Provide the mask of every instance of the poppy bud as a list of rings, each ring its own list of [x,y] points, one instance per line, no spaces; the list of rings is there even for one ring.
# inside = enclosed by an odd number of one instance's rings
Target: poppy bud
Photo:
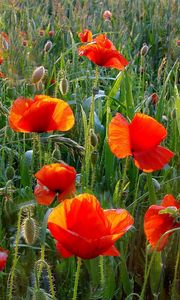
[[[42,66],[38,67],[34,70],[34,71],[32,75],[32,82],[36,84],[42,80],[45,74],[45,68]]]
[[[52,37],[54,36],[54,31],[52,30],[48,32],[48,34],[51,38]]]
[[[143,45],[143,46],[140,51],[141,55],[141,56],[145,56],[148,52],[149,48],[145,42]]]
[[[94,150],[93,152],[92,150],[91,157],[91,161],[93,165],[95,165],[98,159],[99,153],[98,155],[98,151]]]
[[[109,10],[105,10],[107,11],[104,11],[103,16],[104,20],[109,20],[112,16],[112,14]]]
[[[96,147],[98,143],[98,139],[96,133],[95,135],[94,129],[90,129],[90,141],[92,146],[95,147]]]
[[[52,157],[53,161],[60,161],[61,159],[61,153],[58,145],[56,143],[55,148],[52,153]]]
[[[67,79],[66,78],[66,77],[62,78],[60,81],[59,88],[62,95],[66,95],[69,89],[69,84]]]
[[[47,52],[49,52],[52,48],[52,42],[51,41],[47,41],[44,47],[44,51]]]
[[[180,46],[180,40],[177,40],[176,43],[177,46]]]
[[[36,242],[37,236],[38,228],[35,220],[31,217],[28,217],[24,219],[22,226],[22,234],[24,238],[26,243],[30,245],[34,244],[35,240]]]
[[[6,169],[5,174],[7,180],[12,180],[13,179],[15,175],[15,171],[13,167],[12,166],[8,166]]]
[[[22,43],[22,44],[25,48],[28,44],[27,40],[23,40]]]
[[[157,94],[155,93],[154,92],[151,96],[151,101],[153,105],[156,105],[158,101],[159,98]]]

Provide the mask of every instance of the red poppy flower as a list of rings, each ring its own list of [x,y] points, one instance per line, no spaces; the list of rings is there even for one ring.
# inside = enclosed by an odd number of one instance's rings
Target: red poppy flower
[[[115,68],[121,70],[122,70],[128,65],[128,61],[119,53],[111,41],[104,35],[98,35],[93,41],[93,43],[90,43],[86,45],[81,46],[78,50],[79,57],[80,56],[85,56],[94,63],[100,66],[106,67],[109,68]]]
[[[9,120],[10,126],[14,131],[23,132],[47,132],[55,130],[66,131],[72,128],[74,124],[74,115],[70,107],[67,103],[62,100],[44,95],[36,95],[34,100],[21,97],[15,100],[10,110]]]
[[[131,215],[124,209],[112,209],[104,210],[100,207],[100,203],[93,195],[87,194],[81,194],[72,199],[65,200],[55,208],[51,212],[48,219],[48,227],[52,235],[57,241],[57,249],[64,258],[66,258],[74,255],[86,259],[94,258],[100,255],[115,256],[119,256],[119,251],[115,248],[114,243],[130,229],[134,221]]]
[[[93,40],[92,36],[92,32],[90,30],[86,29],[85,28],[83,32],[78,33],[78,37],[79,37],[81,42],[85,43],[88,42],[92,42]]]
[[[8,251],[3,249],[4,248],[0,248],[0,271],[1,271],[5,268],[7,259],[8,257]]]
[[[37,180],[37,185],[35,188],[34,193],[36,201],[40,204],[46,205],[50,205],[54,199],[56,195],[58,195],[58,199],[60,202],[63,198],[63,197],[75,192],[75,187],[76,171],[73,167],[66,165],[62,163],[53,163],[55,164],[46,165],[41,168],[35,175],[38,181]]]
[[[153,249],[155,248],[157,251],[161,251],[166,245],[168,241],[168,238],[172,233],[167,234],[162,237],[163,234],[168,231],[172,229],[180,227],[180,219],[179,221],[180,213],[180,205],[176,199],[171,195],[166,195],[163,200],[162,199],[161,205],[154,205],[150,206],[145,215],[144,220],[144,230],[148,241]]]
[[[121,114],[117,113],[115,117],[111,121],[109,127],[109,133],[108,140],[110,148],[114,155],[119,158],[123,158],[129,156],[133,156],[135,165],[137,167],[145,172],[150,172],[160,170],[164,165],[168,163],[173,156],[173,152],[159,145],[161,141],[165,139],[167,132],[165,128],[153,118],[144,114],[137,113],[130,124],[126,120]]]

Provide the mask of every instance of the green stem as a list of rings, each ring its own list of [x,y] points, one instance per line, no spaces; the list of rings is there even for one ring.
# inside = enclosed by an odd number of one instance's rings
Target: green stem
[[[125,161],[125,165],[122,179],[122,182],[119,194],[119,203],[120,207],[122,206],[122,202],[121,200],[125,184],[127,171],[128,169],[129,157],[127,157]]]
[[[180,258],[180,237],[179,235],[178,242],[178,249],[176,261],[174,275],[172,286],[172,290],[171,295],[172,293],[171,298],[171,300],[174,300],[176,296],[175,294],[176,292],[176,285],[177,279],[178,269]]]
[[[157,198],[156,200],[156,196],[154,188],[154,183],[153,185],[152,177],[151,173],[148,173],[147,176],[147,181],[149,193],[150,203],[151,205],[156,204]]]
[[[100,273],[101,281],[102,291],[104,288],[105,279],[104,272],[104,258],[101,254],[100,259]]]
[[[76,300],[77,298],[77,294],[79,279],[81,265],[82,261],[81,258],[78,257],[77,264],[77,268],[75,276],[75,280],[73,294],[73,299],[71,300]]]
[[[15,272],[16,265],[18,260],[18,247],[19,239],[21,228],[21,220],[22,208],[21,208],[18,215],[17,230],[15,242],[15,251],[14,256],[13,263],[9,277],[9,289],[8,300],[11,300],[13,296],[12,293],[13,295],[13,283]]]

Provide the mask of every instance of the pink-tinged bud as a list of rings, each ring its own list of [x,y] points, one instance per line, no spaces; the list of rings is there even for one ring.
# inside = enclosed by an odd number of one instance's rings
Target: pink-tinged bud
[[[7,259],[8,257],[8,251],[3,249],[4,248],[0,248],[0,271],[1,271],[5,268]]]
[[[156,105],[158,101],[159,98],[157,94],[155,93],[154,92],[151,96],[151,101],[153,105]]]
[[[53,30],[52,30],[48,32],[48,35],[51,37],[53,37],[55,33],[54,32]]]
[[[145,56],[148,52],[149,48],[147,44],[145,43],[144,43],[140,51],[141,55],[141,56]]]
[[[180,40],[177,40],[176,43],[177,46],[180,46]]]
[[[104,11],[103,16],[104,20],[108,20],[111,19],[112,15],[112,14],[109,10],[105,10],[107,11]]]
[[[44,47],[44,51],[47,52],[49,52],[52,48],[52,42],[51,41],[47,41]]]
[[[45,74],[45,68],[42,66],[38,67],[34,70],[34,71],[32,75],[32,82],[36,84],[42,80]]]

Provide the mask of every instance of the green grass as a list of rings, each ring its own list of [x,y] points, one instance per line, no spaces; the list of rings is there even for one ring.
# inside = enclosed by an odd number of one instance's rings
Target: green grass
[[[2,0],[0,4],[0,29],[9,35],[9,48],[3,50],[4,61],[0,67],[0,71],[6,75],[6,79],[0,79],[0,232],[0,246],[9,250],[8,262],[4,271],[0,273],[0,300],[11,299],[16,300],[35,299],[34,293],[40,288],[46,293],[46,299],[54,299],[53,295],[54,291],[57,299],[72,300],[77,260],[73,258],[65,259],[57,258],[53,239],[46,230],[47,207],[38,206],[33,197],[33,189],[35,185],[34,173],[42,165],[56,161],[52,154],[55,148],[59,147],[62,160],[75,167],[78,173],[77,186],[77,194],[84,192],[94,193],[101,202],[103,208],[125,207],[135,218],[134,228],[116,243],[122,256],[115,258],[106,256],[103,263],[104,273],[104,284],[102,289],[99,258],[82,261],[78,291],[78,299],[86,300],[95,299],[111,300],[138,299],[143,299],[176,300],[180,299],[179,288],[179,273],[178,253],[179,231],[173,234],[168,245],[161,253],[149,253],[143,229],[143,216],[150,204],[154,202],[160,203],[165,194],[172,193],[176,199],[180,191],[180,108],[179,89],[180,85],[179,70],[180,47],[175,44],[180,37],[180,5],[178,0],[169,1],[165,0],[107,1],[68,1]],[[176,154],[169,165],[160,171],[152,173],[152,178],[136,169],[131,159],[118,160],[111,152],[107,143],[108,124],[117,111],[130,120],[136,112],[142,112],[155,118],[167,128],[168,136],[164,144]],[[8,111],[14,100],[20,96],[32,98],[38,93],[45,94],[65,100],[72,106],[76,119],[76,123],[72,130],[62,136],[59,132],[40,134],[39,143],[33,144],[33,134],[14,133],[8,125]],[[118,49],[130,62],[125,72],[98,67],[98,82],[96,66],[84,57],[78,58],[77,49],[80,43],[77,33],[87,27],[95,34],[106,33]],[[27,245],[21,234],[21,223],[27,215],[27,209],[31,208],[32,217],[36,220],[39,232],[36,242],[32,245]],[[46,68],[46,76],[39,91],[32,83],[31,77],[35,68],[42,65]],[[69,83],[69,89],[67,94],[63,96],[59,88],[60,81],[65,75]],[[93,127],[98,138],[98,144],[94,149],[89,140],[89,129]],[[154,91],[159,95],[159,101],[155,107],[147,100]],[[102,12],[107,9],[112,12],[112,20],[106,23],[102,17]],[[140,51],[144,42],[150,47],[147,55],[142,59]],[[43,49],[47,40],[51,40],[53,44],[52,50],[44,54]],[[18,35],[22,31],[27,32],[27,46],[22,46],[22,38]],[[39,264],[38,260],[43,258],[42,248],[45,247],[45,257],[46,265]],[[95,152],[96,164],[91,162],[93,150]],[[49,30],[54,30],[55,34],[52,38],[48,36]],[[94,86],[98,87],[96,95],[92,95]],[[32,149],[36,149],[36,157],[32,157]],[[44,30],[44,36],[40,36],[39,30]],[[51,84],[51,79],[55,79],[55,84]],[[8,174],[9,166],[11,170]]]

